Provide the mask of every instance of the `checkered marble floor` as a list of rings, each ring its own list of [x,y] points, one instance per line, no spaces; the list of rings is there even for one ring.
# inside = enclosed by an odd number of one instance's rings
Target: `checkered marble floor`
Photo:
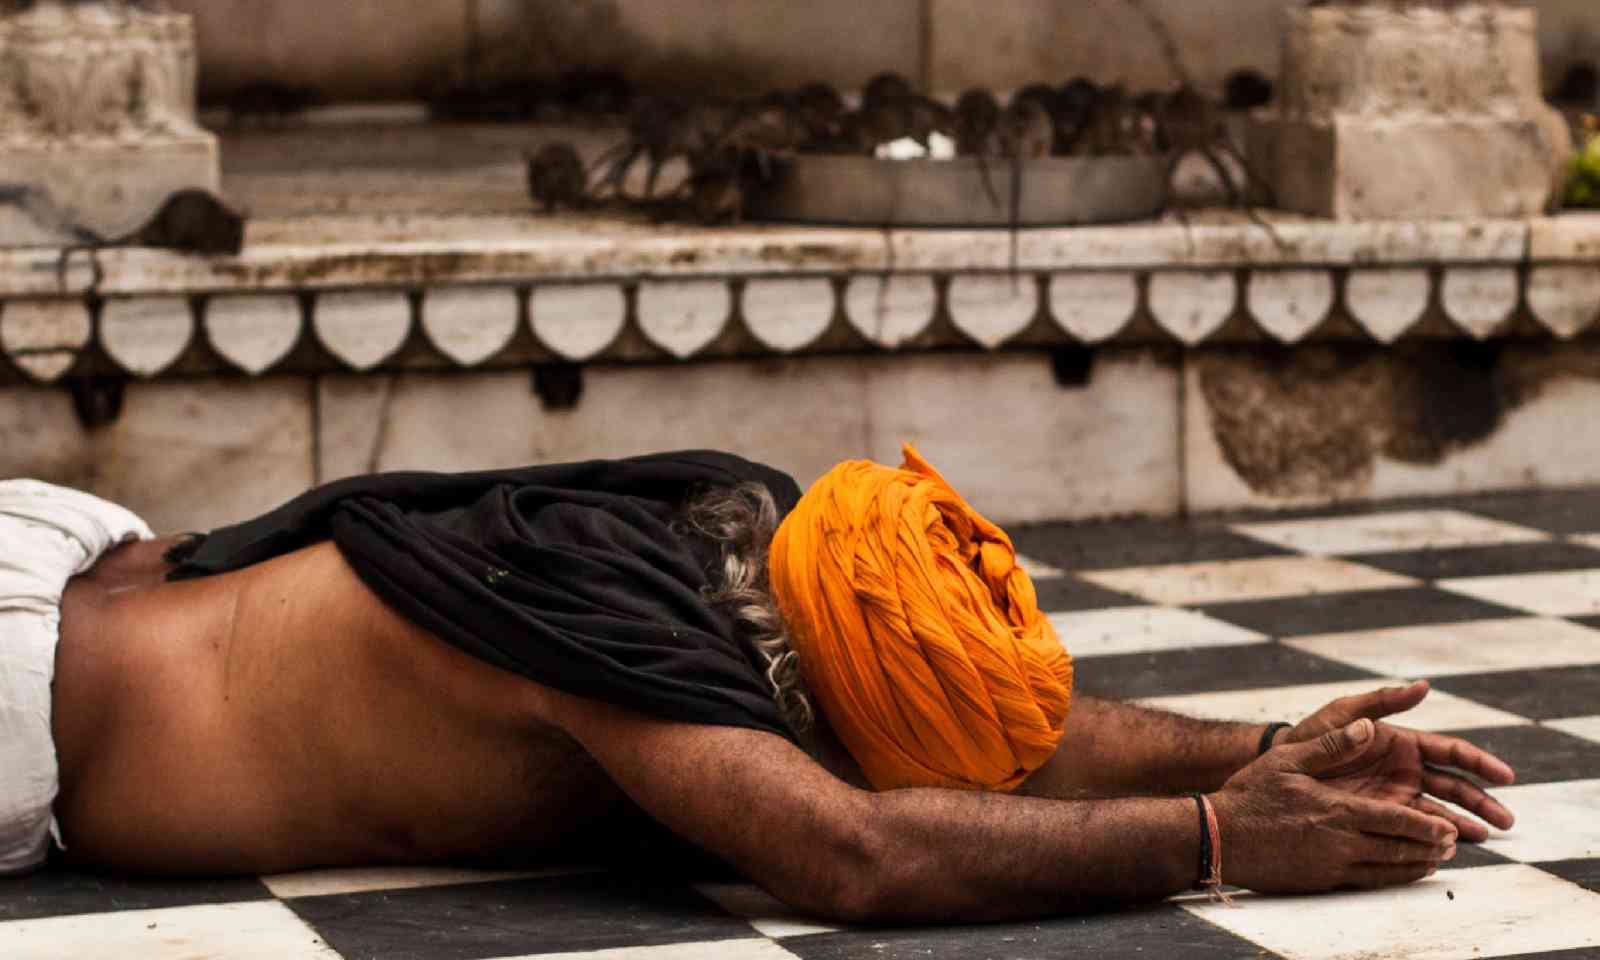
[[[1600,490],[1470,498],[1283,518],[1038,526],[1014,531],[1047,608],[1076,659],[1079,690],[1223,719],[1295,719],[1335,697],[1402,680],[1429,678],[1436,692],[1407,720],[1416,727],[1460,733],[1504,756],[1520,772],[1519,784],[1497,793],[1520,817],[1517,828],[1469,849],[1431,879],[1403,889],[1303,898],[1238,897],[1232,909],[1191,896],[1103,915],[993,926],[845,930],[798,916],[751,885],[585,867],[491,873],[456,870],[362,870],[162,885],[52,871],[0,884],[0,957],[416,958],[607,957],[643,960],[985,957],[1476,958],[1600,959]]]

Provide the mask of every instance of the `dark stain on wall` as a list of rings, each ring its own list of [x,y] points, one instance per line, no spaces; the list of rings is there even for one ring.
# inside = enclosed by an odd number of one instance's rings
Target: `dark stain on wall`
[[[1369,485],[1378,457],[1428,467],[1494,436],[1514,410],[1538,396],[1545,384],[1558,377],[1600,378],[1600,346],[1506,342],[1426,341],[1388,347],[1350,344],[1206,351],[1193,356],[1212,431],[1226,461],[1254,492],[1277,497],[1359,495]]]
[[[502,29],[474,38],[468,69],[470,81],[489,87],[520,84],[547,85],[575,71],[611,70],[620,72],[636,83],[659,91],[700,92],[709,89],[746,92],[761,90],[767,66],[750,61],[750,52],[731,44],[709,56],[681,50],[663,50],[631,24],[615,0],[535,0],[522,9],[520,21],[501,25]]]

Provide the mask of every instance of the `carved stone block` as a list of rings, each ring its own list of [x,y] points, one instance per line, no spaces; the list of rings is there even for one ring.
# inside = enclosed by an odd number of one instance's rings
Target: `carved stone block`
[[[1536,10],[1482,2],[1439,4],[1373,2],[1295,7],[1291,12],[1284,46],[1280,101],[1275,114],[1263,118],[1253,127],[1250,150],[1254,167],[1271,183],[1278,206],[1343,220],[1536,216],[1549,206],[1573,146],[1564,120],[1540,97]]]
[[[81,229],[111,239],[142,226],[172,192],[189,187],[220,191],[220,163],[217,139],[195,124],[195,44],[191,18],[116,2],[75,2],[40,0],[24,11],[0,16],[0,195],[10,200],[0,217],[0,246],[61,242]]]

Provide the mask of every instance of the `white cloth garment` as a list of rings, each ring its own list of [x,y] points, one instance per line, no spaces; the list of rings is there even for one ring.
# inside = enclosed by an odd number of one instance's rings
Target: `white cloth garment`
[[[0,480],[0,875],[23,872],[39,865],[46,858],[52,836],[61,839],[51,809],[59,787],[57,757],[52,735],[52,691],[62,595],[70,577],[88,570],[105,553],[122,542],[153,537],[145,522],[124,508],[85,493],[30,480]]]

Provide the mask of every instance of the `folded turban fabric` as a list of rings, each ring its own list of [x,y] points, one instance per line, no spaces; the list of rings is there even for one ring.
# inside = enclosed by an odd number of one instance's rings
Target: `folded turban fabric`
[[[899,470],[862,460],[842,463],[814,484],[780,527],[772,544],[768,567],[772,590],[789,628],[804,677],[830,725],[878,790],[923,786],[1006,791],[1014,788],[1053,755],[1070,708],[1072,661],[1037,604],[1034,589],[1005,533],[976,512],[908,443]]]

